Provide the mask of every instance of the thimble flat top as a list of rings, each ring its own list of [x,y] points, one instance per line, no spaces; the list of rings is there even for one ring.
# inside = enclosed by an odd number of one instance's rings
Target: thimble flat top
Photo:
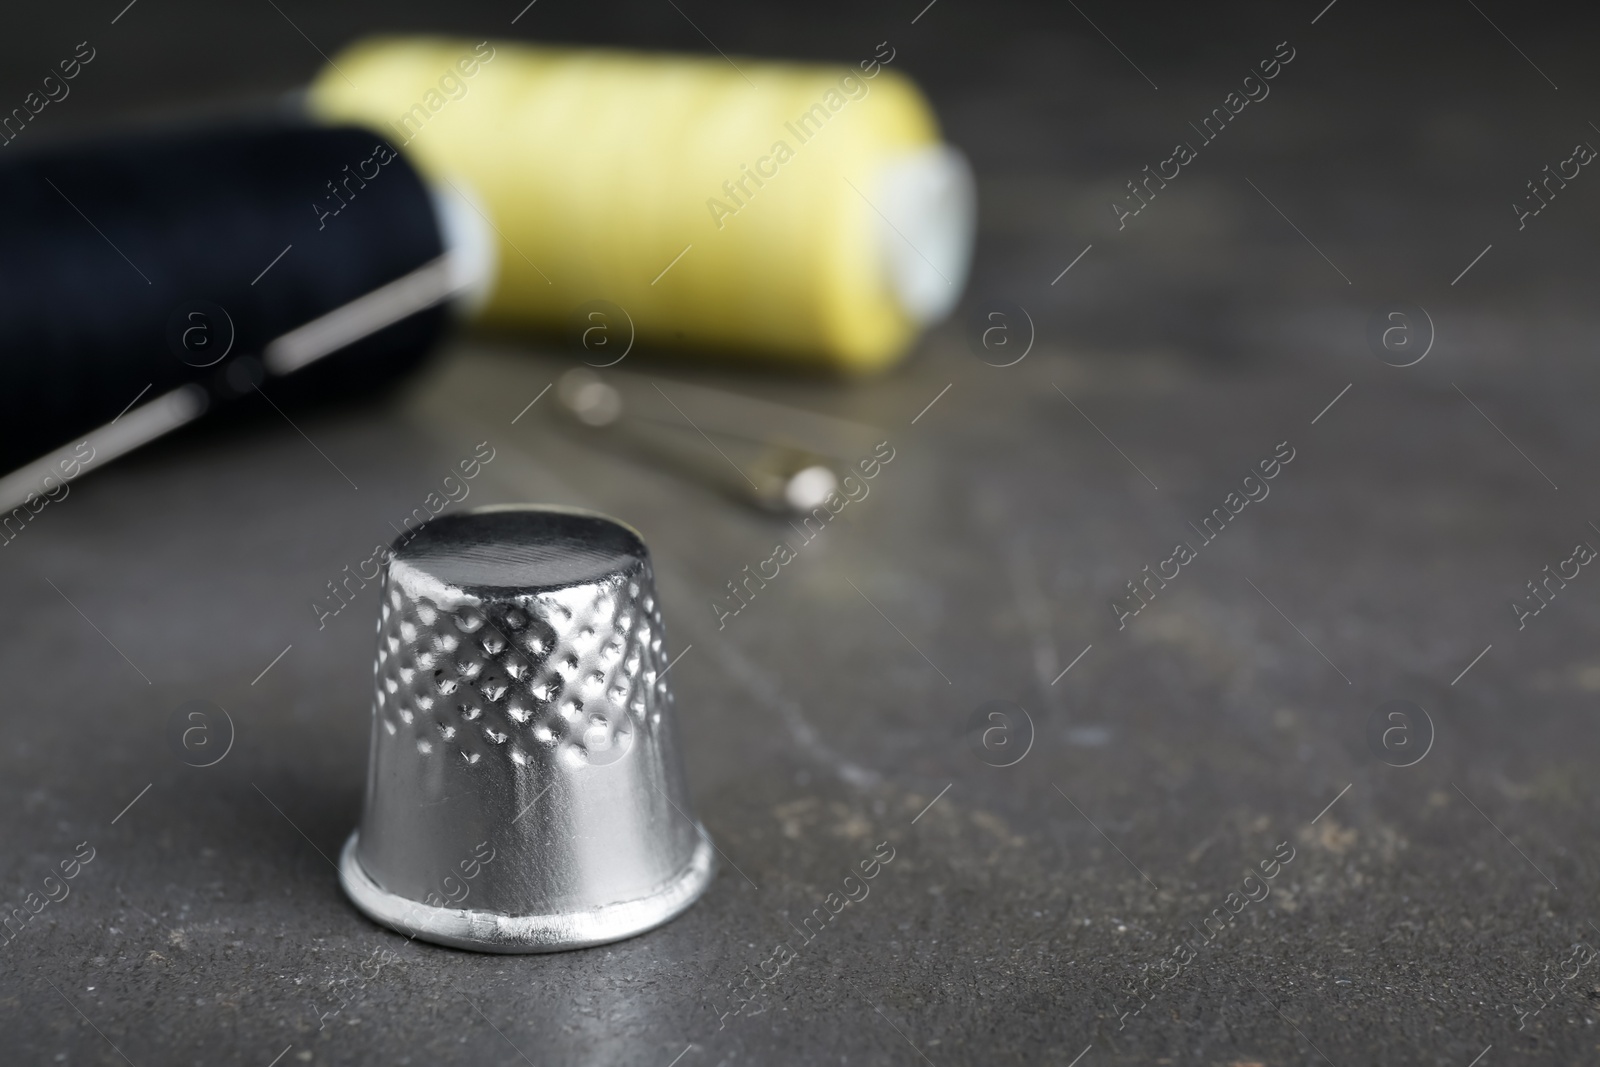
[[[409,563],[442,583],[470,592],[497,593],[531,592],[605,580],[608,576],[636,572],[649,556],[638,534],[620,522],[585,512],[550,508],[500,507],[441,516],[420,527],[413,538],[395,550],[394,558]]]
[[[492,952],[546,951],[600,943],[632,935],[673,917],[702,893],[714,870],[709,839],[693,819],[675,740],[662,621],[648,552],[636,530],[603,516],[567,509],[498,506],[436,518],[396,545],[385,572],[375,671],[371,760],[362,822],[341,857],[341,881],[356,905],[377,921],[430,940]]]

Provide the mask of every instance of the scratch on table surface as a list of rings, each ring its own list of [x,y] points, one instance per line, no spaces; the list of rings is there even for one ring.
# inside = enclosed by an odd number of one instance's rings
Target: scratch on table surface
[[[1017,532],[1020,528],[1009,502],[999,491],[986,486],[975,494],[972,515],[985,530],[987,539],[998,545],[1017,616],[1026,632],[1032,665],[1040,697],[1055,712],[1061,712],[1061,691],[1051,688],[1051,681],[1056,679],[1061,666],[1053,634],[1051,605],[1040,590],[1045,587],[1026,534]]]
[[[871,788],[882,780],[882,774],[848,760],[825,743],[806,718],[800,703],[782,692],[774,679],[728,641],[714,641],[707,644],[723,665],[728,674],[748,690],[765,706],[777,712],[794,739],[807,754],[818,760],[847,783],[858,788]]]
[[[1052,631],[1050,606],[1039,590],[1043,588],[1033,556],[1025,536],[1014,537],[1006,557],[1006,567],[1019,615],[1026,625],[1032,648],[1032,661],[1040,690],[1053,704],[1058,702],[1058,694],[1051,691],[1051,683],[1060,668]]]

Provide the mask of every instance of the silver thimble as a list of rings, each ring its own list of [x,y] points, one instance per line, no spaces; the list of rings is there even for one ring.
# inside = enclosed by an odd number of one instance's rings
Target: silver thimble
[[[387,562],[378,635],[369,773],[362,820],[340,855],[341,884],[356,906],[373,920],[410,935],[461,948],[507,953],[556,951],[622,940],[664,923],[688,907],[707,887],[714,873],[713,845],[692,814],[674,732],[662,623],[648,551],[636,531],[604,516],[570,509],[495,506],[436,518],[397,541]]]

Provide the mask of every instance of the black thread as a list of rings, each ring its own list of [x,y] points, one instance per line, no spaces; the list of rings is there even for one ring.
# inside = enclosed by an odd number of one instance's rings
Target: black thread
[[[440,256],[444,245],[427,185],[379,134],[357,127],[320,128],[276,124],[190,127],[106,139],[40,154],[8,156],[0,166],[0,452],[0,470],[19,465],[113,420],[148,385],[145,402],[188,381],[206,386],[214,414],[262,383],[259,359],[265,343]],[[411,315],[287,377],[262,382],[279,404],[370,394],[419,363],[447,326],[450,311],[443,304]],[[190,366],[173,347],[173,318],[197,303],[224,308],[235,332],[227,357],[209,367]],[[378,165],[379,148],[395,155]]]

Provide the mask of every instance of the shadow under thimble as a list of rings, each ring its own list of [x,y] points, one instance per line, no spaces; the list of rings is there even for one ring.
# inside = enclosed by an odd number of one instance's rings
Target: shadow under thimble
[[[692,815],[674,731],[661,619],[648,552],[635,530],[598,514],[557,508],[494,507],[439,517],[397,541],[386,568],[379,628],[368,783],[362,820],[340,855],[341,884],[356,906],[374,920],[425,940],[485,952],[540,952],[585,947],[630,937],[667,921],[688,907],[708,887],[716,866],[710,838]]]

